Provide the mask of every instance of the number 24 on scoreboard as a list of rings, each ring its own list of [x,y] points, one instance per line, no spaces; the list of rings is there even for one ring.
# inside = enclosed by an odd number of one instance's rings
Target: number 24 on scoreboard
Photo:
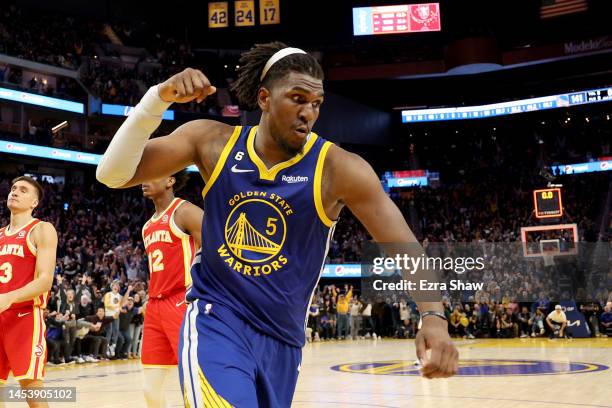
[[[242,26],[255,26],[255,11],[254,0],[248,0],[246,1],[235,1],[235,26],[239,27]]]

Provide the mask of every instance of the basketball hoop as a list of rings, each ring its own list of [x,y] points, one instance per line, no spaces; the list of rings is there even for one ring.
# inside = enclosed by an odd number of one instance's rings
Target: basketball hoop
[[[541,240],[539,243],[540,248],[540,252],[543,258],[545,267],[552,266],[554,265],[554,256],[561,254],[560,247],[560,239],[550,239],[548,240]]]

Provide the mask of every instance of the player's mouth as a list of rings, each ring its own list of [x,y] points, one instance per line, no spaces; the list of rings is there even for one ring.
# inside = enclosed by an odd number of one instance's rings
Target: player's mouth
[[[298,135],[300,138],[304,138],[309,134],[309,130],[307,126],[300,126],[294,129],[294,133]]]
[[[6,201],[9,202],[18,202],[18,200],[14,198],[10,198]]]

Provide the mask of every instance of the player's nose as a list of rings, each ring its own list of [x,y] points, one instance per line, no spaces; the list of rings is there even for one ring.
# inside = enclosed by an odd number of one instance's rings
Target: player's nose
[[[306,123],[310,123],[311,122],[316,118],[316,114],[315,110],[310,104],[306,104],[302,109],[300,109],[298,116],[300,120]]]

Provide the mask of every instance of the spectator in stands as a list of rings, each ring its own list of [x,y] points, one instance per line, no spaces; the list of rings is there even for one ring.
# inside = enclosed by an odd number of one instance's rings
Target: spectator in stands
[[[122,306],[122,295],[119,293],[120,285],[119,281],[114,281],[111,285],[111,291],[106,293],[104,297],[105,317],[113,317],[113,321],[109,325],[106,330],[106,338],[108,343],[109,357],[115,356],[116,346],[119,335],[119,316]]]
[[[360,313],[362,308],[362,305],[360,301],[358,296],[354,295],[353,296],[350,303],[350,311],[349,309],[350,317],[350,335],[353,340],[359,338],[359,334],[361,329],[362,318]]]
[[[320,314],[318,302],[314,295],[308,311],[308,315],[307,328],[310,329],[309,333],[310,335],[306,337],[308,341],[319,341],[320,338],[319,333],[319,322]]]
[[[72,289],[66,290],[66,299],[62,303],[60,309],[60,315],[62,316],[64,323],[63,327],[64,327],[63,337],[64,341],[64,355],[68,364],[72,359],[72,353],[76,337],[77,326],[76,317],[75,291]]]
[[[57,365],[65,363],[60,359],[60,354],[63,344],[63,322],[56,319],[57,312],[50,312],[49,309],[45,309],[43,313],[47,329],[46,333],[46,337],[48,349],[48,365]]]
[[[456,336],[461,337],[466,336],[465,327],[460,320],[466,316],[461,309],[461,305],[457,305],[454,309],[450,316],[449,325],[449,333],[452,336]]]
[[[530,336],[530,326],[529,322],[531,316],[529,312],[528,307],[523,306],[521,311],[517,316],[520,333],[520,337],[523,338]]]
[[[85,320],[93,324],[84,339],[90,346],[90,355],[101,360],[107,360],[107,352],[108,342],[105,330],[117,319],[113,316],[105,316],[105,309],[103,305],[97,309],[96,315],[87,316]]]
[[[131,346],[132,339],[130,335],[130,325],[134,316],[139,315],[143,313],[143,308],[138,308],[134,307],[134,298],[130,295],[134,287],[129,286],[125,295],[128,300],[121,310],[119,320],[119,336],[117,344],[117,350],[115,358],[120,359],[128,359],[128,351]]]
[[[335,306],[330,299],[325,299],[323,307],[321,310],[321,316],[320,320],[321,328],[321,337],[324,341],[328,340],[332,338],[334,334],[335,324],[335,318],[336,314],[335,310]]]
[[[372,307],[373,309],[372,303],[368,301],[364,301],[363,309],[361,313],[362,317],[363,328],[365,333],[365,338],[370,338],[370,335],[373,339],[377,339],[377,335],[375,331],[375,327],[372,318]]]
[[[137,358],[140,354],[140,347],[141,337],[144,319],[143,313],[135,315],[132,319],[130,326],[130,330],[129,334],[132,341],[132,345],[129,351],[128,358]],[[143,295],[139,292],[134,294],[134,308],[142,309],[145,303],[143,301]]]
[[[586,322],[588,326],[592,337],[596,337],[599,331],[598,316],[600,312],[600,305],[595,300],[590,302],[582,302],[579,306],[579,310],[584,314]]]
[[[501,303],[500,306],[502,310],[498,310],[496,314],[496,322],[497,336],[500,338],[510,338],[514,336],[514,324],[512,321],[512,316],[505,311]]]
[[[536,337],[544,335],[545,331],[544,322],[544,315],[540,309],[536,309],[536,313],[532,313],[531,317],[529,321],[529,325],[531,326],[531,337]]]
[[[472,339],[477,338],[475,337],[480,337],[481,333],[480,327],[479,320],[478,316],[476,314],[472,314],[469,320],[467,328],[466,327],[467,338]]]
[[[341,340],[345,339],[348,335],[349,326],[348,322],[349,310],[349,303],[352,297],[352,292],[353,288],[351,284],[347,294],[341,292],[338,296],[336,305],[337,319],[337,338]],[[345,285],[345,289],[348,287]]]
[[[612,337],[612,306],[608,304],[604,307],[604,311],[600,317],[600,333],[608,337]]]

